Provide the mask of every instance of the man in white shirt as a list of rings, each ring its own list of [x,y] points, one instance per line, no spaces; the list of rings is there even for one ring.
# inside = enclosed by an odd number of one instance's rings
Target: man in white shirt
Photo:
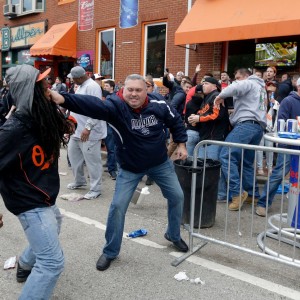
[[[70,189],[77,189],[86,186],[87,182],[84,173],[84,163],[85,161],[90,179],[90,191],[83,197],[88,200],[96,198],[101,195],[102,173],[103,171],[101,159],[101,140],[105,138],[107,134],[107,129],[106,122],[91,118],[71,112],[71,114],[77,121],[77,128],[75,132],[71,137],[68,146],[68,153],[75,181],[67,186]],[[99,98],[99,101],[102,101],[102,92],[100,86],[90,78],[87,75],[84,69],[79,66],[72,68],[68,77],[73,78],[75,84],[79,86],[75,94],[90,95],[95,96]]]

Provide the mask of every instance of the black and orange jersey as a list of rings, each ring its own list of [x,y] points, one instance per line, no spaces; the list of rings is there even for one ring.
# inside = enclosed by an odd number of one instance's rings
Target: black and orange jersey
[[[55,204],[56,198],[59,191],[59,187],[60,183],[58,171],[58,161],[48,160],[45,155],[43,149],[40,145],[33,125],[30,120],[24,118],[15,113],[6,122],[0,129],[0,192],[4,201],[5,205],[9,211],[16,215],[35,208],[51,206]]]
[[[220,92],[216,90],[205,96],[200,108],[197,113],[199,116],[200,127],[199,125],[200,139],[203,140],[224,140],[228,132],[229,124],[229,119],[228,112],[227,108],[226,108],[221,105],[219,109],[214,106],[214,100]]]

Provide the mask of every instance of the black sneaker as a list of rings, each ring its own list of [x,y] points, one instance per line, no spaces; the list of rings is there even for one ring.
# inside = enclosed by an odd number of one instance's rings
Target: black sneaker
[[[114,171],[109,172],[110,175],[112,180],[116,180],[117,176],[117,173]]]
[[[19,263],[18,262],[17,269],[16,278],[17,282],[25,282],[30,274],[31,272],[31,270],[26,270],[20,267]]]
[[[181,252],[188,252],[188,247],[186,243],[181,239],[180,240],[175,242],[171,240],[168,234],[166,232],[164,235],[165,239],[173,243],[174,247]]]

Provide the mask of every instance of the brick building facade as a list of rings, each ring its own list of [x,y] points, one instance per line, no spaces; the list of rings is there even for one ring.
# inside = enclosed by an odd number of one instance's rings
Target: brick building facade
[[[112,77],[116,82],[121,81],[130,73],[139,73],[143,75],[147,74],[146,57],[149,53],[145,51],[147,25],[166,24],[166,42],[164,68],[167,67],[173,74],[180,70],[184,71],[187,75],[192,76],[197,64],[201,63],[202,69],[201,73],[212,72],[217,76],[221,69],[223,43],[210,43],[190,46],[191,50],[188,51],[188,59],[186,59],[186,48],[174,45],[175,32],[188,12],[188,0],[167,0],[139,1],[138,14],[138,24],[131,28],[124,29],[119,27],[120,0],[102,1],[86,1],[94,4],[93,29],[86,31],[77,31],[77,57],[86,52],[91,56],[92,72],[101,73],[99,51],[101,47],[100,34],[106,30],[114,30],[114,68],[112,76],[105,76],[108,78]],[[10,18],[0,15],[0,28],[6,28],[22,27],[27,24],[45,21],[48,30],[54,25],[75,21],[78,22],[79,6],[80,0],[45,1],[45,8],[44,12],[29,14]],[[68,69],[77,63],[77,59],[59,56],[47,57],[54,71],[53,76],[64,76]],[[2,75],[5,74],[5,68],[21,61],[13,58],[12,52],[29,49],[32,45],[11,48],[7,51],[1,51],[1,60]],[[48,65],[41,54],[34,63],[37,66]],[[22,3],[22,0],[11,0],[6,3]],[[63,69],[59,66],[63,63]]]

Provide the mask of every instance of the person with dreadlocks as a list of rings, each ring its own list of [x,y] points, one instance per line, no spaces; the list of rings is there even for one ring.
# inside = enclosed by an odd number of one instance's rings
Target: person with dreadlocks
[[[60,150],[60,145],[64,142],[63,135],[71,130],[70,125],[57,107],[50,99],[47,89],[46,76],[50,73],[50,68],[41,74],[34,67],[27,65],[18,65],[7,70],[6,79],[16,106],[15,111],[0,129],[0,192],[6,207],[10,212],[17,216],[22,226],[29,244],[20,256],[18,261],[16,278],[18,282],[26,282],[18,299],[49,299],[64,266],[64,257],[58,238],[62,219],[59,209],[55,204],[60,185],[58,170],[58,161]]]

